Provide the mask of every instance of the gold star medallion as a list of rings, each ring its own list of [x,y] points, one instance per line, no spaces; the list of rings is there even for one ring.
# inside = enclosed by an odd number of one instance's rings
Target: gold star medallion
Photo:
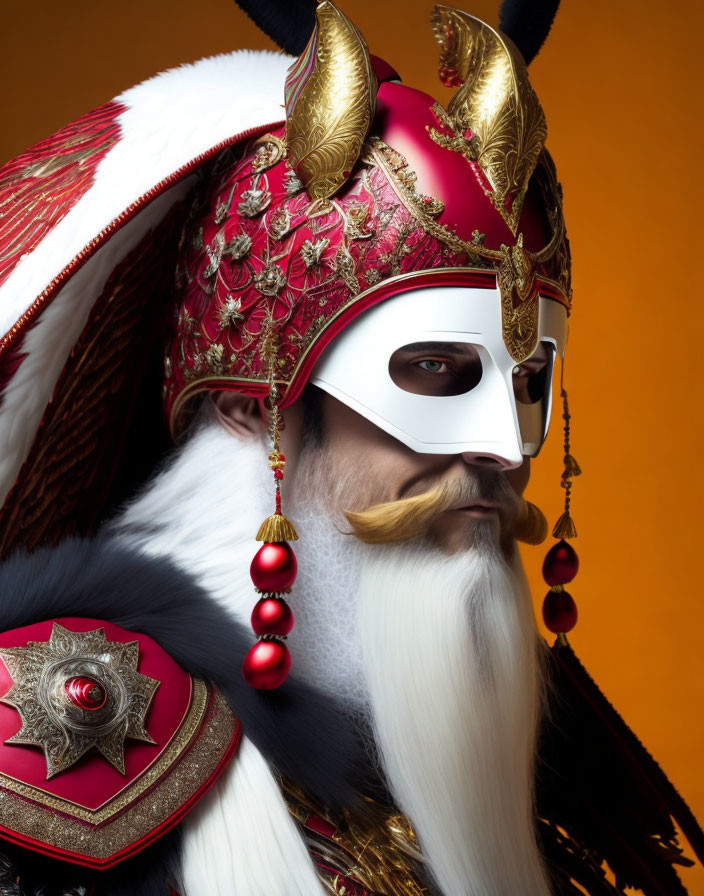
[[[86,632],[73,632],[55,622],[48,642],[29,641],[26,647],[0,648],[0,656],[4,661],[13,680],[13,686],[0,700],[16,709],[22,720],[21,730],[5,742],[9,744],[31,744],[43,748],[47,765],[47,780],[73,765],[94,746],[121,774],[125,774],[125,741],[128,737],[151,744],[155,743],[145,728],[146,716],[160,682],[138,672],[139,644],[135,641],[125,643],[108,641],[103,628]]]

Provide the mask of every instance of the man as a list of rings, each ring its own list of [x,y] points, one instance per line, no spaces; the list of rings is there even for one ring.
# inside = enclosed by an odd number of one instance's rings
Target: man
[[[447,110],[397,81],[387,65],[371,62],[357,30],[331,4],[322,4],[311,45],[288,75],[285,136],[266,90],[251,118],[219,128],[236,150],[209,151],[205,176],[185,200],[192,161],[136,175],[146,198],[128,205],[75,255],[64,222],[99,221],[120,157],[129,168],[131,147],[122,136],[146,116],[134,98],[100,111],[60,141],[64,164],[49,166],[46,193],[78,178],[76,215],[58,197],[52,226],[21,221],[30,249],[61,270],[20,319],[7,361],[6,413],[19,413],[6,458],[6,478],[16,482],[6,504],[5,550],[77,530],[100,512],[110,467],[119,466],[113,494],[123,495],[136,472],[110,460],[118,436],[125,456],[147,441],[154,408],[130,366],[149,380],[152,335],[140,305],[148,289],[164,294],[163,274],[178,254],[174,323],[166,354],[164,396],[173,434],[184,439],[183,449],[93,543],[72,543],[10,562],[2,586],[14,599],[4,618],[6,760],[30,756],[35,768],[20,783],[5,765],[2,834],[10,841],[51,858],[28,863],[26,852],[7,850],[8,880],[33,893],[50,881],[62,892],[138,892],[307,893],[523,893],[620,892],[629,884],[650,893],[682,891],[671,863],[679,861],[670,814],[674,814],[696,851],[702,835],[677,794],[588,678],[564,642],[549,661],[538,642],[514,539],[539,537],[540,517],[521,499],[530,461],[546,437],[554,356],[563,354],[569,300],[569,260],[554,169],[543,149],[544,120],[517,50],[500,35],[460,12],[439,7],[434,16],[445,78],[459,88]],[[179,755],[163,758],[185,726],[164,716],[177,701],[185,671],[204,708]],[[40,282],[36,267],[19,258],[8,282],[29,292]],[[560,590],[573,576],[568,555],[548,569],[549,583]],[[174,859],[172,827],[200,800],[183,822],[182,861]],[[38,171],[17,164],[20,191]],[[282,65],[274,58],[265,76],[281,85]],[[252,561],[252,537],[266,516],[258,537],[265,542]],[[537,744],[542,699],[551,707]],[[88,489],[68,486],[77,467]],[[570,613],[559,612],[556,630],[564,635]],[[605,858],[616,877],[611,883],[600,868]],[[141,425],[123,434],[128,413]],[[102,802],[85,792],[100,786]]]

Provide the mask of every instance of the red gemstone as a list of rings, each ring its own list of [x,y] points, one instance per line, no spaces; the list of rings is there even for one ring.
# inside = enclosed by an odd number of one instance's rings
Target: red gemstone
[[[258,601],[253,610],[251,618],[252,627],[255,633],[260,636],[265,634],[283,636],[289,634],[294,624],[294,617],[291,609],[283,599],[273,598],[263,598]]]
[[[290,670],[291,658],[288,649],[282,642],[276,640],[258,641],[250,650],[245,657],[242,669],[243,675],[247,683],[256,689],[269,690],[278,688],[286,679]]]
[[[78,676],[67,680],[64,686],[65,691],[71,702],[83,710],[94,711],[101,709],[107,701],[107,693],[103,685],[95,679],[88,676]]]
[[[545,582],[550,586],[567,584],[573,580],[577,574],[579,567],[579,559],[574,549],[565,540],[561,540],[548,551],[543,563],[542,571]]]
[[[544,622],[548,630],[556,634],[561,633],[566,633],[572,630],[576,624],[578,616],[577,606],[569,592],[563,591],[559,592],[549,591],[544,600],[542,609]]]
[[[275,469],[277,470],[274,470],[274,478],[278,480],[283,480],[284,476],[283,470],[279,469]]]
[[[297,573],[297,561],[294,553],[288,542],[279,542],[277,543],[265,543],[259,550],[253,559],[250,569],[251,578],[256,588],[264,592],[281,592],[291,587],[295,580]]]

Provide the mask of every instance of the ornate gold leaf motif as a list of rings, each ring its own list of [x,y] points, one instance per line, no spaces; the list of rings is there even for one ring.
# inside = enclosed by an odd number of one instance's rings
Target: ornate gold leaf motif
[[[327,890],[342,896],[348,892],[341,883],[341,878],[359,884],[366,892],[388,896],[429,896],[428,891],[421,881],[422,858],[415,832],[407,819],[396,811],[366,796],[360,798],[360,810],[355,812],[344,811],[343,819],[334,819],[308,794],[287,779],[279,781],[291,815],[300,825],[310,851],[316,861],[321,879]],[[311,818],[326,821],[331,832],[328,836],[322,834],[318,825],[308,823]]]
[[[350,175],[359,157],[374,116],[378,83],[372,68],[366,43],[357,29],[329,0],[325,0],[316,9],[316,28],[305,51],[289,70],[285,85],[286,123],[286,141],[289,161],[313,200],[329,198],[340,188]]]
[[[502,309],[502,332],[504,343],[511,357],[520,364],[535,351],[538,341],[538,324],[539,298],[536,286],[535,269],[529,254],[523,249],[523,237],[521,233],[515,246],[500,246],[503,257],[497,269],[497,279],[501,295]]]
[[[54,622],[49,642],[28,642],[27,647],[1,648],[0,654],[13,680],[13,685],[0,701],[14,707],[20,713],[22,728],[5,743],[28,744],[40,746],[45,753],[48,779],[72,766],[93,746],[119,771],[124,774],[124,742],[127,737],[154,744],[145,727],[145,719],[159,682],[138,672],[139,646],[137,641],[125,643],[107,641],[103,628],[87,632],[73,632]],[[67,684],[78,679],[91,681],[105,700],[92,708],[73,701],[68,694]]]
[[[431,137],[448,148],[462,152],[480,166],[492,189],[489,196],[515,236],[527,187],[548,133],[545,118],[537,97],[530,84],[525,64],[520,53],[508,38],[467,13],[444,6],[436,6],[433,11],[432,22],[436,37],[441,46],[440,71],[445,84],[461,84],[448,107],[448,124],[454,133],[453,138],[431,131]]]

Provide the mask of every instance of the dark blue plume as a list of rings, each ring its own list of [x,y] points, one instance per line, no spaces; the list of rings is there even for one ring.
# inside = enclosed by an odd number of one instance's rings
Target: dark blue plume
[[[237,4],[259,28],[277,44],[286,53],[297,56],[302,54],[314,29],[315,21],[316,0],[255,0],[236,0]]]
[[[531,63],[541,48],[550,30],[558,8],[560,0],[503,0],[499,14],[499,29],[510,38],[522,54],[527,66]]]

